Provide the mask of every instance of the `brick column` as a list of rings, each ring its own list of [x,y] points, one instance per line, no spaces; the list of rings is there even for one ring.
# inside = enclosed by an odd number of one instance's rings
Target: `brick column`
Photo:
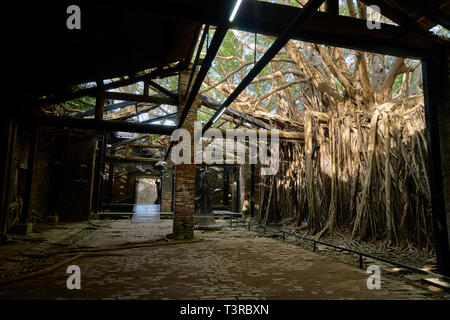
[[[197,119],[197,113],[199,106],[198,100],[195,100],[183,124],[183,128],[189,131],[191,135],[191,164],[181,164],[176,166],[175,175],[176,173],[175,184],[175,205],[174,210],[173,233],[175,239],[192,239],[194,236],[194,224],[195,202],[195,189],[196,167],[194,163],[194,123]],[[179,78],[179,96],[178,119],[180,118],[183,109],[185,105],[185,101],[184,96],[189,78],[190,75],[190,71],[181,71]]]

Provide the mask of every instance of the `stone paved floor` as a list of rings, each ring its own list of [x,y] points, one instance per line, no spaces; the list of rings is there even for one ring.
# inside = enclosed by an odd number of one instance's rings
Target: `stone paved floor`
[[[232,231],[225,224],[221,231],[196,232],[196,236],[201,242],[166,245],[111,251],[109,256],[91,257],[84,257],[72,263],[78,265],[81,270],[81,290],[69,290],[66,286],[67,275],[65,266],[45,275],[0,287],[0,299],[284,299],[426,299],[430,297],[426,292],[397,280],[381,276],[381,290],[368,290],[366,284],[368,275],[365,271],[300,248],[295,245],[259,236],[242,228]],[[171,220],[164,220],[155,224],[133,224],[126,220],[110,222],[100,221],[94,223],[103,227],[91,232],[80,238],[74,243],[78,246],[95,247],[133,240],[139,241],[164,235],[171,232]]]

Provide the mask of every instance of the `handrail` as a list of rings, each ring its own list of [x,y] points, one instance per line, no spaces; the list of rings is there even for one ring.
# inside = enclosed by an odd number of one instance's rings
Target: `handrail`
[[[351,249],[342,247],[321,241],[299,235],[294,233],[270,226],[265,225],[258,223],[239,218],[235,218],[230,215],[230,227],[232,226],[232,222],[233,218],[236,219],[236,226],[239,227],[239,222],[248,223],[248,228],[250,231],[250,225],[255,225],[260,227],[264,227],[264,232],[266,228],[279,232],[283,233],[283,242],[285,239],[285,235],[288,235],[308,241],[313,242],[313,251],[316,252],[316,244],[320,244],[340,250],[349,252],[355,254],[359,255],[359,266],[361,270],[363,267],[363,262],[362,258],[365,257],[384,262],[393,265],[414,271],[420,273],[431,275],[435,277],[442,278],[448,281],[450,281],[449,277],[431,272],[407,265],[384,258],[379,257],[369,254]]]

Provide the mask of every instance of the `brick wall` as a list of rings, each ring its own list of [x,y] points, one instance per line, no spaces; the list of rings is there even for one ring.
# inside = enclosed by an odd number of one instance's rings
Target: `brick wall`
[[[49,136],[42,133],[39,135],[43,136],[45,142],[38,143],[37,153],[36,151],[35,169],[33,173],[33,178],[31,198],[31,208],[42,216],[49,215],[49,198],[54,196],[51,192],[52,161],[54,156],[54,152],[55,148],[53,144],[46,146],[46,141],[50,140]]]
[[[69,134],[67,142],[65,159],[63,165],[63,178],[60,197],[61,202],[59,206],[58,214],[61,221],[79,221],[88,220],[91,212],[91,208],[93,191],[93,177],[96,141],[93,137],[73,130]]]

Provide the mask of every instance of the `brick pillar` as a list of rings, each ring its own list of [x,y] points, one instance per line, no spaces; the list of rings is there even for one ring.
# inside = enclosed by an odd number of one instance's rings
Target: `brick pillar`
[[[175,239],[192,239],[194,236],[194,224],[195,202],[195,189],[196,167],[194,163],[194,123],[197,119],[197,113],[199,106],[197,98],[192,105],[190,110],[183,124],[183,128],[189,131],[191,135],[191,164],[181,164],[176,166],[175,175],[176,173],[175,184],[175,205],[174,210],[173,233]],[[179,78],[179,96],[178,119],[180,118],[183,109],[185,105],[185,101],[184,96],[189,78],[190,74],[190,71],[181,71]]]

